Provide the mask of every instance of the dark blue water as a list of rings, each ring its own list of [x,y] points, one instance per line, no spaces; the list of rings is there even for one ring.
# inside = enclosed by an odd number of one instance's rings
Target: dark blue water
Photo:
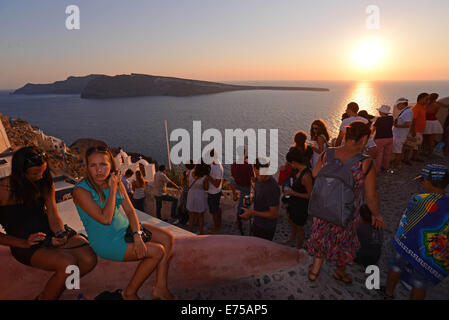
[[[184,128],[192,132],[192,121],[201,119],[203,131],[209,128],[216,128],[224,134],[224,129],[279,129],[279,163],[283,162],[294,133],[298,130],[310,131],[310,123],[317,118],[323,118],[333,136],[337,135],[341,116],[347,103],[351,101],[357,101],[362,108],[377,116],[376,108],[383,104],[393,105],[396,99],[403,96],[414,102],[420,92],[437,92],[442,97],[449,96],[449,82],[298,82],[292,81],[264,82],[246,82],[249,84],[314,86],[330,88],[330,92],[284,91],[241,91],[190,97],[147,97],[95,100],[80,99],[77,95],[10,95],[6,92],[0,92],[0,112],[12,118],[21,118],[42,129],[46,134],[61,138],[69,145],[79,138],[93,138],[102,140],[112,147],[122,147],[127,151],[138,152],[152,157],[160,163],[167,163],[164,120],[168,120],[168,133],[177,128]]]

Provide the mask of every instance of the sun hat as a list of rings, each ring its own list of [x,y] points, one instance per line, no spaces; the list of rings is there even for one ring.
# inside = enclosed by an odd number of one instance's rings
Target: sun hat
[[[388,114],[392,113],[390,112],[391,108],[391,107],[387,105],[383,105],[379,108],[377,108],[378,111],[382,113]]]
[[[407,103],[409,102],[408,99],[407,99],[403,97],[400,98],[396,101],[395,106],[396,106],[402,103]]]

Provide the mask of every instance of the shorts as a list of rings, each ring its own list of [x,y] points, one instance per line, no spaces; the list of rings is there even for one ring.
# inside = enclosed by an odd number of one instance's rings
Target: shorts
[[[219,193],[215,194],[208,194],[207,203],[208,201],[209,211],[212,215],[213,214],[217,213],[219,211],[220,201],[222,194],[221,190]]]
[[[402,154],[403,150],[403,146],[406,140],[406,138],[404,138],[394,137],[393,140],[392,153],[395,154]]]
[[[433,287],[433,282],[415,269],[411,263],[405,259],[395,250],[394,253],[389,264],[389,268],[394,272],[398,273],[404,276],[404,273],[406,273],[408,277],[406,282],[410,284],[413,287],[427,291],[432,285]]]

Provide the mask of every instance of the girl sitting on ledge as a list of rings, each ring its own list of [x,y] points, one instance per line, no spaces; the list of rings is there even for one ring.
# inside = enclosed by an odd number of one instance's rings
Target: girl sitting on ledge
[[[48,164],[46,154],[41,150],[35,147],[23,147],[14,153],[12,160],[12,167],[10,176],[0,181],[0,222],[7,234],[0,233],[0,245],[10,246],[13,257],[22,264],[48,271],[54,272],[53,276],[49,279],[44,289],[35,299],[47,300],[58,299],[65,289],[65,281],[70,274],[65,273],[68,265],[77,265],[81,276],[87,275],[95,266],[97,261],[96,256],[83,237],[72,232],[68,232],[58,214],[55,197],[55,188]]]
[[[91,245],[99,257],[115,261],[141,261],[127,287],[122,294],[125,300],[138,300],[137,292],[153,271],[157,268],[156,284],[152,293],[153,299],[174,299],[167,287],[167,279],[168,269],[173,247],[173,236],[168,232],[160,228],[147,224],[140,224],[136,213],[116,170],[116,165],[109,148],[102,146],[89,148],[86,152],[85,161],[87,167],[85,179],[75,186],[73,198],[80,217],[88,234]],[[121,204],[127,217],[127,218],[118,211]]]

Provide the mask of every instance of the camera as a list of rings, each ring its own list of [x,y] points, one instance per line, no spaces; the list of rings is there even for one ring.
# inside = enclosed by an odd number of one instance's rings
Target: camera
[[[251,203],[251,199],[249,195],[245,195],[243,201],[243,207],[246,209],[250,207]]]

